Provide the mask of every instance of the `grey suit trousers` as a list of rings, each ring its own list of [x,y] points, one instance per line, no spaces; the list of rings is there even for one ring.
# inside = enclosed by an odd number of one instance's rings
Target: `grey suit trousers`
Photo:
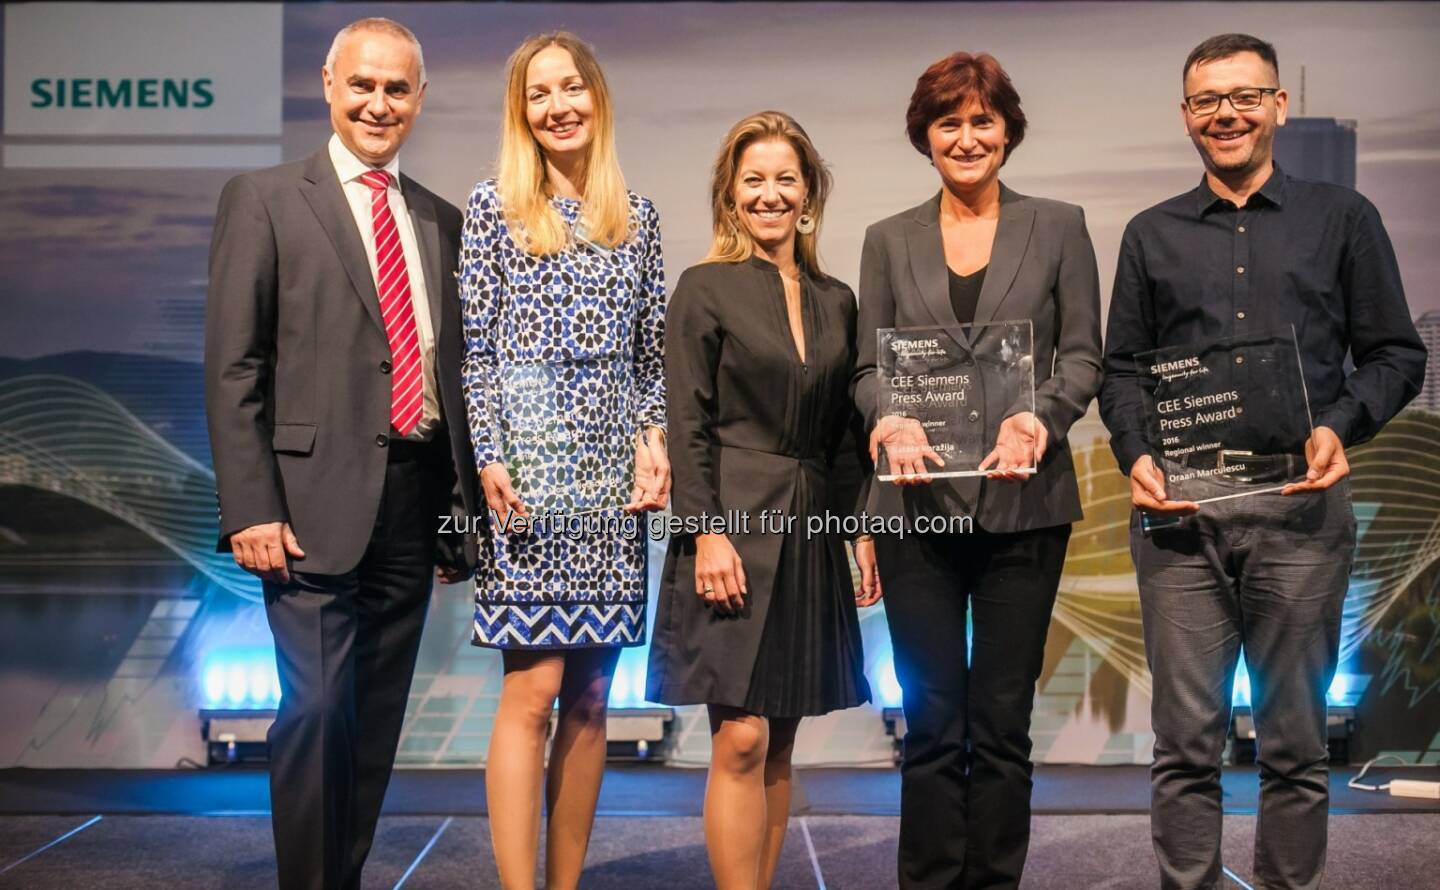
[[[1152,832],[1163,888],[1218,888],[1222,815],[1220,769],[1230,712],[1233,676],[1242,647],[1250,677],[1261,784],[1253,873],[1258,888],[1318,888],[1325,859],[1328,809],[1326,694],[1337,666],[1342,609],[1354,552],[1356,529],[1348,479],[1323,492],[1293,495],[1263,494],[1206,504],[1179,527],[1144,537],[1132,520],[1131,549],[1138,575],[1147,658],[1153,678],[1152,725],[1156,736],[1152,769]]]

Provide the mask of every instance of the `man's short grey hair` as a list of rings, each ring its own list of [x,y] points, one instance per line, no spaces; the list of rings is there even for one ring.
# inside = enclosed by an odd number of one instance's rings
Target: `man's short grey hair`
[[[412,31],[396,21],[382,17],[369,17],[352,22],[344,27],[336,34],[325,59],[325,70],[333,75],[335,61],[341,46],[350,36],[363,31],[378,32],[407,40],[413,47],[418,63],[420,85],[427,83],[426,70],[422,47],[418,39]]]

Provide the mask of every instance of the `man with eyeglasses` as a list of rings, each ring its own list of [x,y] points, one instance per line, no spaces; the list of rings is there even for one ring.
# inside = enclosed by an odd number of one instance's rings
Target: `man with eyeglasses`
[[[1109,315],[1100,409],[1121,469],[1130,475],[1133,507],[1131,549],[1137,572],[1148,661],[1153,678],[1152,833],[1164,888],[1219,887],[1222,813],[1220,767],[1229,716],[1232,680],[1242,646],[1251,680],[1261,786],[1254,859],[1254,883],[1265,888],[1317,888],[1325,859],[1328,806],[1326,693],[1337,665],[1342,610],[1356,538],[1345,449],[1369,440],[1418,393],[1427,355],[1411,321],[1391,243],[1373,205],[1351,189],[1289,177],[1271,160],[1275,129],[1285,123],[1287,103],[1273,46],[1252,36],[1226,33],[1199,44],[1184,63],[1182,117],[1206,170],[1198,187],[1136,215],[1124,234]],[[1289,330],[1293,323],[1315,428],[1295,466],[1307,466],[1305,479],[1273,492],[1203,504],[1168,500],[1146,427],[1136,355],[1155,348]],[[1144,533],[1140,513],[1171,527]]]

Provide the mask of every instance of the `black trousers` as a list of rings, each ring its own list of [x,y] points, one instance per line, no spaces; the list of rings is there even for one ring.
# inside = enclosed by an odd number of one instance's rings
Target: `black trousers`
[[[282,697],[269,737],[272,820],[281,890],[331,890],[359,888],[361,869],[369,852],[395,758],[433,580],[437,514],[444,512],[452,470],[444,441],[419,445],[392,442],[382,497],[368,547],[355,569],[337,576],[292,571],[290,584],[265,584],[267,616],[275,640]]]
[[[1066,525],[1015,533],[877,535],[876,552],[906,722],[904,747],[898,872],[901,888],[1018,888],[1028,849],[1032,778],[1030,721],[1036,682],[1042,668],[1045,642],[1071,529]],[[973,627],[972,650],[967,661],[967,617]]]

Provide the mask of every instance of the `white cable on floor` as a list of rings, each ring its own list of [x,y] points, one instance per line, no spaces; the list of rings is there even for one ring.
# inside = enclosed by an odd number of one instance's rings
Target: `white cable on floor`
[[[430,852],[443,834],[453,822],[455,817],[451,816],[446,818],[432,836],[394,886],[393,890],[400,890]]]
[[[86,822],[56,838],[38,849],[0,869],[0,874],[7,872],[60,844],[80,832],[103,820],[103,815],[96,815]]]
[[[1222,865],[1222,873],[1229,878],[1235,883],[1245,890],[1254,890],[1254,888],[1243,880],[1234,872],[1227,867]]]
[[[817,890],[827,890],[823,875],[808,826],[807,818],[803,816],[799,820],[817,885]]]
[[[1347,782],[1347,786],[1353,789],[1371,791],[1386,791],[1391,786],[1389,782],[1378,785],[1370,785],[1362,784],[1361,781],[1373,764],[1385,760],[1393,760],[1404,766],[1411,766],[1415,765],[1394,754],[1382,754],[1365,763],[1357,774]]]

